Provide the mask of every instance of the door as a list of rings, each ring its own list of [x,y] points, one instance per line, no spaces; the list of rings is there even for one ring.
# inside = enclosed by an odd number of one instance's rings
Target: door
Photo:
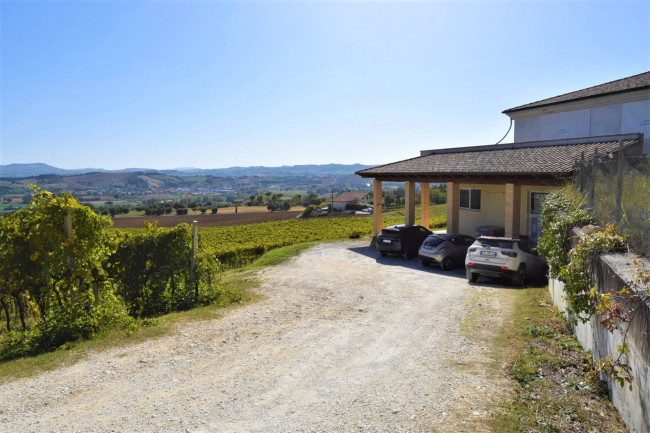
[[[541,210],[541,205],[547,194],[548,193],[542,192],[530,192],[530,199],[529,226],[529,234],[528,232],[529,239],[532,244],[536,245],[541,234],[541,227],[539,223]]]

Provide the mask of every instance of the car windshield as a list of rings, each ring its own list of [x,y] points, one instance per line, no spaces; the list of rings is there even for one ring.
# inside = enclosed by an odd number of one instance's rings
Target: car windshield
[[[423,243],[425,245],[435,247],[441,244],[441,243],[445,240],[437,236],[428,236]]]
[[[482,245],[480,246],[485,246],[496,247],[504,249],[513,249],[513,241],[502,240],[496,239],[478,239],[478,242]]]

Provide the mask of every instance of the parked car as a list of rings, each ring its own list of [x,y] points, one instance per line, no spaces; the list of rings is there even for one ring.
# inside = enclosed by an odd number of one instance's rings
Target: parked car
[[[433,233],[427,229],[418,225],[407,226],[403,224],[385,227],[378,236],[376,242],[376,247],[382,256],[386,256],[389,253],[399,254],[408,260],[416,255],[420,246],[425,238]]]
[[[474,243],[475,238],[464,234],[434,234],[427,237],[423,242],[418,252],[419,257],[422,265],[428,266],[434,263],[440,265],[441,269],[445,271],[450,271],[455,267],[463,265],[468,248]]]
[[[545,277],[548,263],[533,252],[529,243],[525,240],[500,237],[486,237],[482,236],[477,238],[468,250],[465,260],[466,276],[469,282],[476,282],[480,275],[495,277],[508,277],[514,285],[524,286],[526,280]]]

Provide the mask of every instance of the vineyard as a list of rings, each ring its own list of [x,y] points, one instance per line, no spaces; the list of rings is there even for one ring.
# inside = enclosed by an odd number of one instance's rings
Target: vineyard
[[[231,293],[218,285],[219,265],[212,253],[192,248],[192,228],[186,223],[166,230],[150,223],[144,229],[129,233],[110,230],[110,219],[96,214],[69,194],[63,193],[56,195],[34,187],[34,195],[28,208],[0,218],[0,305],[5,321],[6,331],[0,332],[0,361],[29,356],[57,349],[77,340],[88,339],[103,331],[117,329],[133,332],[149,318],[163,314],[215,303],[227,304],[238,298],[238,294]]]
[[[218,271],[246,265],[272,249],[302,243],[334,239],[357,238],[372,234],[374,218],[356,216],[297,219],[225,226],[203,226],[199,228],[198,249],[193,249],[192,227],[188,224],[180,224],[172,228],[161,228],[155,223],[146,223],[143,229],[111,228],[111,220],[97,214],[69,194],[63,193],[56,195],[34,187],[34,195],[28,208],[0,218],[0,303],[7,331],[0,331],[0,361],[48,352],[78,340],[83,340],[109,329],[121,329],[130,334],[151,318],[167,313],[217,303],[226,305],[239,299],[240,294],[220,286]],[[445,205],[432,206],[431,227],[442,227],[446,224]],[[383,226],[404,223],[403,210],[396,209],[384,215]]]
[[[271,249],[298,243],[347,238],[355,238],[372,234],[373,226],[373,217],[334,217],[332,218],[317,218],[281,221],[230,226],[199,228],[200,242],[206,252],[212,252],[222,265],[227,268],[238,267],[249,263]],[[432,207],[431,227],[439,228],[446,226],[446,205],[438,205]],[[382,220],[384,226],[404,223],[404,216],[388,216]]]

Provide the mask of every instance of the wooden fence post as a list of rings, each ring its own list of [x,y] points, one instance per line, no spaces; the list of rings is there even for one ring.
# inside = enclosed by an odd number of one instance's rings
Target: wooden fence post
[[[585,161],[585,157],[584,150],[581,154],[580,164],[579,179],[580,191],[584,193],[584,181]]]
[[[66,238],[72,241],[74,240],[72,220],[72,210],[69,208],[66,209],[66,214],[64,218],[64,224],[65,228]],[[72,258],[69,252],[67,252],[67,264],[68,270],[72,270]],[[70,243],[70,248],[72,245]]]
[[[596,167],[598,152],[598,148],[596,148],[592,159],[591,185],[590,186],[590,206],[593,210],[595,203],[595,193],[596,171]]]
[[[621,224],[623,213],[622,205],[623,183],[624,164],[623,145],[623,140],[620,140],[619,143],[617,155],[617,167],[616,190],[616,221]]]
[[[197,231],[198,221],[193,221],[192,224],[192,241],[191,262],[190,271],[194,272],[195,263],[196,259],[197,243]]]

